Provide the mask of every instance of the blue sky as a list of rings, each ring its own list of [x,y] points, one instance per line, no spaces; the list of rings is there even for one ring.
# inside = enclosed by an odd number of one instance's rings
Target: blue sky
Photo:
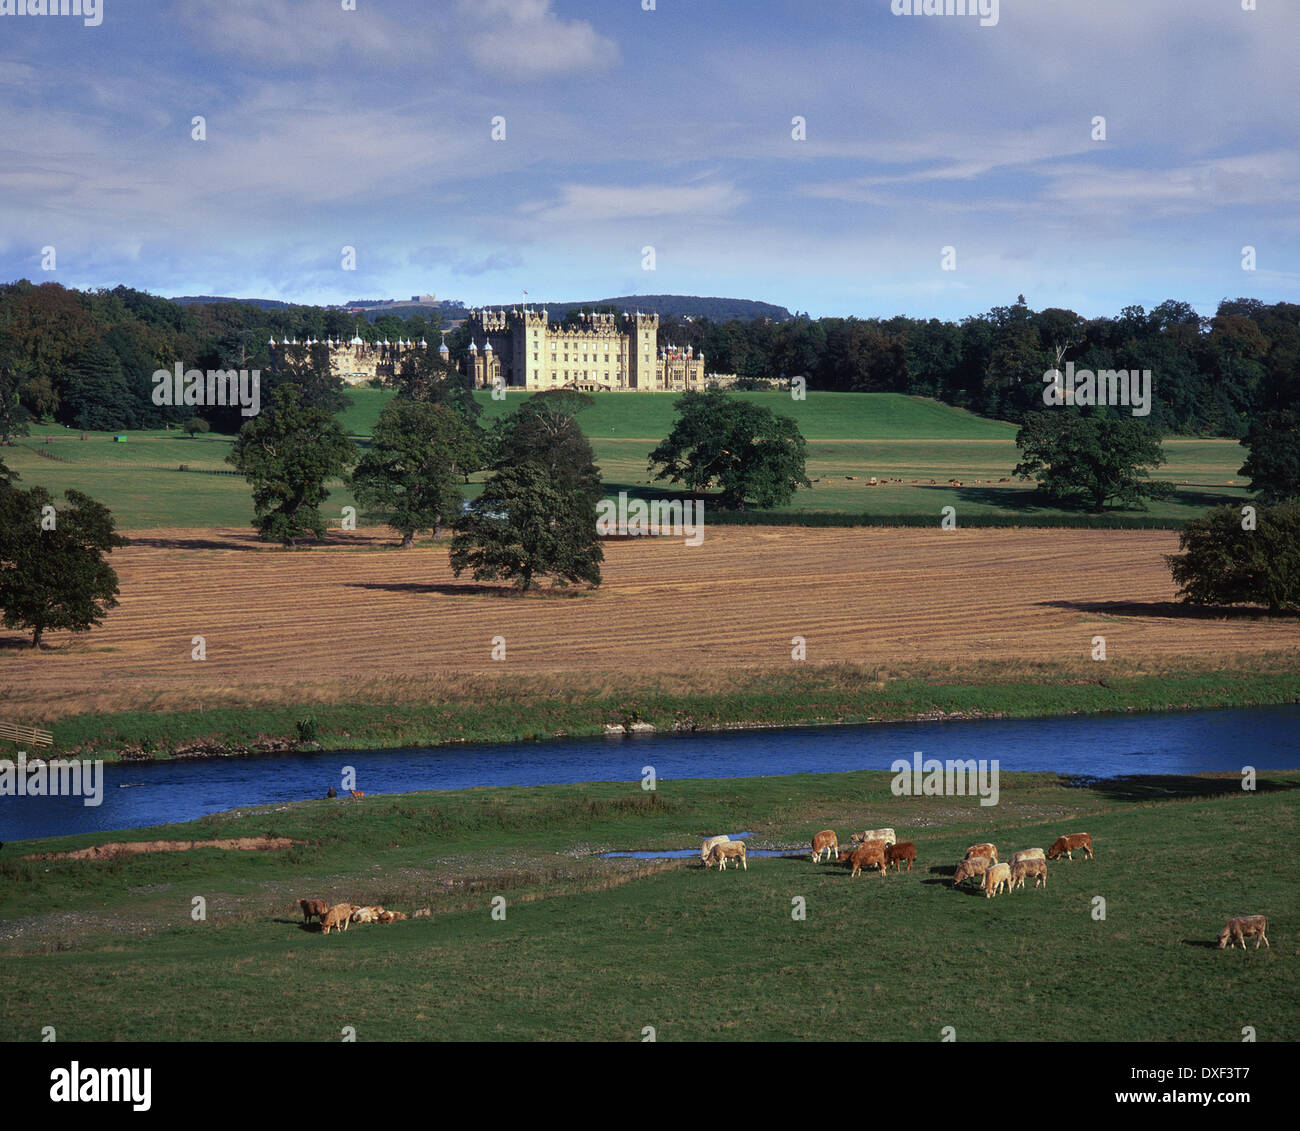
[[[1267,0],[1244,12],[1240,0],[1001,0],[993,27],[972,16],[894,16],[890,0],[656,0],[650,12],[637,0],[357,0],[354,12],[336,0],[103,0],[100,26],[65,16],[0,15],[0,281],[23,277],[83,288],[124,284],[161,294],[212,293],[325,303],[431,292],[473,304],[644,293],[679,293],[756,298],[819,315],[962,317],[1026,296],[1032,307],[1066,306],[1092,317],[1176,297],[1209,314],[1224,296],[1300,301],[1300,2]],[[207,141],[191,139],[193,116],[206,118]],[[943,247],[956,248],[956,271],[941,270]],[[1242,270],[1244,245],[1256,248],[1257,270]],[[41,270],[44,246],[55,247],[57,270]],[[356,271],[343,270],[343,246],[356,248]],[[1097,115],[1106,117],[1106,141],[1092,140]],[[806,140],[792,138],[794,117],[806,119]],[[643,270],[642,248],[654,247],[655,270]],[[505,140],[491,138],[495,116],[505,118]]]

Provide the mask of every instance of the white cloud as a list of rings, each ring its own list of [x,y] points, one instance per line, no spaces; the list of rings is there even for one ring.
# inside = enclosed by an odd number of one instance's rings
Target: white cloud
[[[602,35],[587,21],[562,19],[551,10],[550,0],[462,0],[461,7],[464,16],[483,26],[468,37],[467,46],[469,57],[480,70],[504,78],[528,81],[569,74],[584,75],[603,74],[617,65],[620,59],[618,47],[612,39]]]
[[[279,0],[269,4],[262,0],[184,0],[173,5],[169,13],[206,48],[252,62],[280,67],[335,64],[339,58],[377,60],[406,52],[414,41],[398,24],[374,11],[345,11],[339,3],[321,3],[317,0]]]
[[[520,210],[548,223],[576,225],[658,217],[691,219],[702,216],[718,216],[731,213],[746,201],[746,195],[729,182],[716,181],[698,185],[652,184],[633,186],[602,186],[579,184],[566,184],[561,187],[559,200],[549,203],[534,202],[522,205]]]

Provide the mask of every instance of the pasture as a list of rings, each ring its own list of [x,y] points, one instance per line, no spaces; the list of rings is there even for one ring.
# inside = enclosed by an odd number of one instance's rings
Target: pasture
[[[958,1040],[1237,1042],[1248,1024],[1262,1043],[1299,1039],[1300,924],[1291,877],[1276,855],[1296,829],[1298,772],[1267,773],[1248,794],[1234,775],[1081,783],[1039,774],[1002,774],[1000,805],[984,809],[972,798],[892,797],[887,774],[804,775],[719,782],[662,780],[651,795],[636,782],[365,797],[364,801],[302,802],[131,834],[151,838],[278,835],[309,841],[288,852],[197,851],[99,861],[18,861],[18,854],[107,841],[111,834],[5,847],[0,866],[0,1040],[35,1040],[51,1024],[61,1040],[339,1040],[343,1026],[355,1026],[358,1040],[639,1040],[650,1025],[660,1040],[935,1040],[951,1025]],[[993,840],[1004,856],[1077,829],[1092,833],[1097,860],[1050,863],[1048,885],[986,898],[976,889],[952,889],[953,868],[970,842]],[[808,839],[823,826],[849,831],[889,824],[918,847],[916,870],[883,878],[809,860]],[[720,874],[689,861],[602,860],[603,850],[698,847],[702,835],[745,829],[753,846],[792,852]],[[303,924],[296,900],[306,896],[433,911],[432,917],[325,936]],[[1272,949],[1219,951],[1214,937],[1230,916],[1267,914]],[[206,921],[191,919],[192,899],[206,899]],[[505,920],[491,918],[494,896],[505,897]]]
[[[1012,515],[1031,525],[1038,517],[1063,515],[1059,509],[1040,505],[1031,486],[1009,478],[1019,457],[1013,425],[984,419],[936,401],[893,394],[811,393],[802,403],[778,392],[737,394],[796,419],[808,442],[808,477],[815,482],[775,512],[928,516],[937,521],[942,507],[952,505],[961,516]],[[107,433],[79,433],[61,426],[44,425],[4,453],[5,462],[22,476],[21,486],[41,485],[58,494],[73,486],[107,503],[122,529],[241,526],[252,520],[249,485],[223,462],[231,438],[213,434],[190,438],[176,432],[127,432],[123,444]],[[600,395],[578,420],[591,440],[608,491],[671,495],[680,488],[650,480],[646,456],[671,431],[676,394],[649,393]],[[1247,494],[1238,473],[1245,451],[1232,440],[1168,439],[1164,445],[1169,462],[1154,475],[1179,485],[1172,498],[1148,503],[1148,510],[1124,513],[1166,522],[1185,521],[1211,506],[1242,499]],[[353,404],[340,418],[349,434],[364,444],[391,392],[359,387],[348,392]],[[335,483],[326,504],[327,519],[337,525],[342,507],[356,502],[344,484]],[[522,393],[496,401],[481,393],[485,423],[518,406]],[[483,476],[478,475],[465,491],[473,496]],[[875,488],[867,484],[872,476],[883,482]]]

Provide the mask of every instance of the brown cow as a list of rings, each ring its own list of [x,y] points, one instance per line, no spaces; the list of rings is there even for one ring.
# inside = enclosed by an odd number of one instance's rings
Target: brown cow
[[[981,856],[974,856],[964,860],[958,865],[953,884],[954,888],[965,880],[972,878],[981,878],[992,865],[989,858]]]
[[[1040,885],[1046,887],[1047,877],[1046,860],[1034,857],[1028,857],[1011,862],[1011,882],[1009,890],[1013,890],[1017,887],[1023,888],[1025,879],[1030,876],[1035,877],[1035,889]]]
[[[304,922],[309,922],[312,916],[322,919],[329,908],[327,901],[320,899],[300,899],[298,902],[303,914]]]
[[[1047,858],[1054,861],[1063,855],[1072,860],[1072,850],[1082,850],[1088,859],[1094,859],[1090,834],[1084,833],[1062,835],[1047,852]]]
[[[747,871],[747,851],[744,841],[728,841],[715,845],[711,850],[706,865],[710,866],[714,863],[718,864],[720,871],[726,871],[727,860],[739,861]]]
[[[812,843],[812,860],[817,863],[824,853],[827,860],[831,859],[838,854],[838,844],[836,832],[828,829],[815,834]]]
[[[902,842],[888,846],[886,850],[886,866],[894,865],[901,874],[903,861],[907,861],[907,870],[910,872],[916,859],[916,850],[913,842]]]
[[[990,843],[972,844],[967,850],[965,856],[968,859],[972,857],[979,856],[987,857],[992,863],[998,863],[998,856],[996,846]]]
[[[863,867],[878,866],[880,870],[880,875],[883,879],[887,870],[886,859],[887,848],[882,841],[872,840],[848,852],[838,852],[837,860],[848,861],[851,866],[851,878],[858,876]]]
[[[353,913],[359,910],[358,906],[348,903],[341,903],[330,908],[321,920],[323,933],[328,935],[331,928],[346,931]]]
[[[1266,935],[1267,925],[1265,915],[1252,915],[1231,919],[1220,932],[1218,938],[1219,949],[1223,949],[1227,946],[1234,946],[1239,940],[1243,949],[1245,949],[1245,938],[1256,937],[1255,949],[1257,950],[1261,939],[1270,950],[1271,948]]]

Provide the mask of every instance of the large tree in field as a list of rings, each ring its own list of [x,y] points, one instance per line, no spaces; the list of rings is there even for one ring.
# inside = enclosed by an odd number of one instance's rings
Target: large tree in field
[[[1251,479],[1251,490],[1266,504],[1300,499],[1300,412],[1291,409],[1261,413],[1251,422],[1247,435],[1240,443],[1248,449],[1248,457],[1238,473]]]
[[[77,490],[65,491],[66,505],[56,507],[49,493],[39,486],[23,491],[8,484],[9,472],[0,465],[0,607],[6,627],[31,630],[33,647],[38,649],[46,630],[86,631],[101,622],[108,609],[117,606],[118,578],[104,556],[128,542],[114,532],[114,521],[107,507]]]
[[[285,385],[297,387],[302,405],[308,408],[319,409],[330,414],[345,411],[351,403],[345,392],[345,383],[332,372],[327,345],[317,342],[313,345],[282,346],[277,352],[270,380],[263,378],[261,388],[263,399]]]
[[[592,446],[576,421],[577,414],[594,403],[590,395],[568,390],[547,390],[531,396],[514,412],[498,420],[492,437],[496,455],[494,466],[498,471],[529,463],[544,470],[552,486],[562,491],[580,490],[596,501],[601,495],[600,468],[595,465]]]
[[[699,492],[715,482],[721,487],[721,506],[743,510],[747,501],[764,508],[788,503],[799,486],[812,486],[806,477],[806,444],[793,418],[773,414],[770,409],[713,389],[705,393],[687,392],[676,403],[678,418],[669,436],[649,454],[649,469],[660,468],[654,478],[685,483],[690,490]]]
[[[1180,533],[1181,554],[1165,556],[1182,600],[1198,605],[1263,604],[1273,613],[1300,611],[1300,503],[1258,508],[1251,523],[1238,507],[1222,507],[1188,523]]]
[[[551,576],[553,585],[562,586],[583,582],[592,587],[600,585],[603,554],[597,535],[594,499],[580,489],[558,490],[544,469],[536,464],[527,462],[499,471],[488,480],[482,493],[456,521],[449,562],[456,576],[470,568],[476,580],[512,579],[521,590],[533,588],[539,576]]]
[[[351,463],[356,450],[339,424],[325,409],[303,406],[297,386],[285,384],[275,390],[272,407],[243,426],[227,458],[252,484],[258,537],[293,547],[308,534],[323,542],[326,524],[318,509],[328,494],[325,481],[343,474]]]
[[[468,422],[475,423],[483,410],[473,395],[468,378],[461,374],[432,347],[417,347],[405,351],[392,383],[400,396],[410,400],[450,406]]]
[[[1015,440],[1023,455],[1013,474],[1037,478],[1041,489],[1053,503],[1063,506],[1087,506],[1099,514],[1110,501],[1126,507],[1140,507],[1144,498],[1167,495],[1170,485],[1147,482],[1147,468],[1166,462],[1158,432],[1142,419],[1097,408],[1061,407],[1027,414]]]
[[[427,530],[436,535],[440,526],[451,523],[459,514],[462,498],[455,479],[463,470],[458,464],[475,445],[470,426],[447,405],[397,399],[385,407],[373,432],[371,449],[361,458],[351,478],[358,501],[402,536],[402,547],[411,547],[418,532]]]

